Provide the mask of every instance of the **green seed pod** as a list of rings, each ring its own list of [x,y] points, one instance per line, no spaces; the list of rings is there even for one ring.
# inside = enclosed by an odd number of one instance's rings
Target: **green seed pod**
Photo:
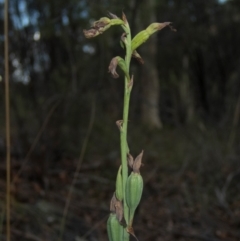
[[[131,224],[133,219],[134,213],[140,201],[142,195],[143,187],[143,180],[141,175],[139,174],[141,173],[136,173],[132,172],[128,178],[127,180],[126,187],[126,201],[129,208],[130,214],[130,224]]]
[[[124,200],[123,199],[123,191],[122,176],[122,169],[120,165],[117,175],[116,184],[116,198],[120,201]]]
[[[141,31],[133,38],[131,43],[132,45],[132,52],[145,42],[146,42],[151,35],[157,31],[159,31],[165,27],[168,26],[172,29],[170,30],[176,31],[176,29],[175,29],[171,26],[171,22],[165,22],[163,23],[153,23],[148,26],[145,30]]]
[[[145,42],[146,42],[150,35],[148,32],[149,31],[144,30],[142,31],[141,31],[133,38],[131,44],[132,48],[132,52],[133,51],[139,47],[139,46]]]
[[[124,227],[121,225],[120,224],[116,216],[116,214],[112,213],[111,213],[107,221],[107,231],[109,239],[109,241],[122,241],[123,239]]]

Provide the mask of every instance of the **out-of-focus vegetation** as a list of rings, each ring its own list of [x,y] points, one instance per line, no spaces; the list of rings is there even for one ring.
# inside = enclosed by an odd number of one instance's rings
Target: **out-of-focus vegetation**
[[[59,101],[47,124],[35,150],[39,155],[56,157],[71,153],[76,153],[81,145],[89,118],[92,98],[95,98],[97,112],[94,133],[102,138],[111,138],[115,129],[113,122],[121,117],[122,89],[123,83],[119,80],[112,79],[107,72],[108,64],[112,57],[123,52],[119,44],[119,38],[122,32],[120,28],[113,28],[96,40],[87,40],[83,37],[82,30],[89,27],[93,20],[105,15],[110,11],[120,15],[122,10],[126,13],[133,30],[133,34],[146,27],[151,19],[159,22],[172,21],[178,32],[173,34],[165,30],[158,34],[156,40],[140,47],[139,52],[143,54],[147,52],[144,58],[146,65],[141,66],[133,60],[132,71],[135,76],[136,82],[131,103],[132,109],[130,117],[131,122],[138,126],[142,123],[149,125],[145,117],[143,122],[144,111],[153,109],[157,109],[158,117],[164,127],[197,126],[202,128],[209,126],[229,132],[233,128],[237,127],[239,120],[239,113],[240,83],[239,78],[240,34],[238,30],[240,23],[239,2],[234,0],[221,3],[215,0],[207,1],[148,1],[128,1],[120,3],[116,1],[46,1],[21,1],[10,1],[10,53],[12,122],[13,152],[18,155],[24,156],[51,109]],[[147,73],[149,62],[151,71],[157,71],[158,85],[151,84],[151,73]],[[152,107],[150,95],[155,94],[156,88],[159,93]],[[151,112],[148,117],[151,126]],[[3,117],[0,124],[3,128]],[[154,45],[154,53],[150,52]],[[5,59],[1,58],[2,64]]]
[[[11,0],[9,9],[10,25],[9,29],[11,98],[12,176],[16,175],[28,153],[27,163],[13,189],[14,206],[12,231],[18,240],[57,240],[61,215],[66,196],[86,134],[92,110],[95,105],[95,114],[94,123],[69,216],[64,240],[104,240],[106,235],[103,222],[91,232],[92,226],[108,214],[108,202],[114,188],[114,180],[119,162],[119,134],[114,121],[122,119],[123,80],[113,79],[108,72],[108,66],[112,57],[124,54],[119,42],[122,32],[121,28],[112,28],[103,35],[93,40],[85,39],[83,35],[83,29],[88,29],[93,21],[108,15],[108,11],[121,16],[122,10],[126,14],[134,35],[152,22],[172,21],[177,33],[163,29],[138,49],[145,62],[143,66],[133,59],[131,71],[135,81],[132,95],[129,122],[129,141],[134,155],[144,148],[145,154],[143,173],[147,181],[142,205],[139,210],[135,226],[138,234],[148,240],[239,240],[239,216],[240,212],[239,199],[239,183],[240,153],[239,149],[240,87],[240,0],[207,0],[182,1],[174,0],[89,1],[81,0]],[[0,147],[1,157],[5,156],[4,137],[4,111],[0,115]],[[1,35],[0,71],[4,77],[3,51],[4,36]],[[4,109],[4,81],[0,81],[0,109]],[[0,21],[3,22],[3,4],[1,0],[0,4],[1,10]],[[5,166],[0,165],[0,174],[4,178]],[[4,190],[4,181],[0,180],[0,190]],[[36,223],[31,221],[37,216]],[[4,227],[4,219],[0,226]],[[0,192],[1,199],[4,193]],[[163,228],[160,232],[159,225]]]

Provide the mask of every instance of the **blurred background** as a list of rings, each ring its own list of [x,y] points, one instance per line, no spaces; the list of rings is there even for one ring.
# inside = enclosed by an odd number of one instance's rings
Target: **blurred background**
[[[108,66],[112,58],[118,55],[124,57],[124,51],[119,44],[122,30],[119,26],[113,27],[103,34],[93,39],[85,39],[82,29],[89,29],[92,23],[111,12],[120,17],[124,11],[131,27],[133,36],[153,22],[172,21],[177,33],[166,28],[157,33],[137,50],[145,61],[143,66],[133,58],[131,68],[134,79],[129,118],[129,144],[133,157],[145,150],[142,170],[145,186],[143,197],[134,222],[135,234],[142,240],[172,241],[179,240],[233,241],[240,240],[240,139],[239,133],[240,103],[240,0],[195,0],[191,1],[163,0],[97,1],[75,0],[10,0],[9,5],[9,53],[11,105],[12,173],[12,240],[28,240],[47,241],[58,240],[62,231],[62,240],[74,241],[97,240],[107,240],[105,223],[109,212],[109,203],[115,187],[115,178],[120,163],[119,134],[115,121],[122,119],[123,91],[123,78],[113,79],[108,72]],[[4,81],[0,81],[0,124],[0,239],[5,241],[5,142]],[[81,164],[80,171],[75,185],[64,227],[60,223],[76,167]],[[1,37],[0,73],[4,78],[3,0],[0,4]]]

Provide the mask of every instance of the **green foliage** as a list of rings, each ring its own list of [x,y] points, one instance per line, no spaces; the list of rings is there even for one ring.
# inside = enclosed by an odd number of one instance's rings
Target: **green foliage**
[[[89,93],[95,93],[98,99],[97,108],[103,110],[105,116],[116,118],[120,115],[122,92],[121,83],[111,81],[107,74],[106,64],[111,56],[119,56],[122,50],[117,44],[119,40],[119,28],[110,28],[109,32],[94,41],[84,39],[81,31],[93,21],[92,16],[104,16],[108,8],[114,5],[114,11],[119,12],[123,9],[129,17],[133,33],[139,31],[139,23],[146,23],[151,14],[155,14],[158,22],[168,19],[174,19],[175,25],[178,30],[177,34],[157,34],[157,49],[155,62],[159,73],[161,119],[164,124],[175,126],[181,124],[186,125],[191,124],[196,125],[198,121],[212,125],[218,124],[231,125],[239,93],[239,60],[240,53],[238,45],[240,38],[239,32],[234,30],[239,28],[237,1],[227,1],[221,4],[213,0],[206,2],[198,0],[190,4],[186,1],[173,1],[170,5],[169,1],[155,1],[155,6],[152,11],[145,11],[142,1],[136,2],[134,7],[127,0],[120,3],[116,1],[111,2],[101,1],[99,3],[73,0],[67,1],[29,1],[21,0],[27,4],[25,8],[18,8],[18,1],[13,1],[10,19],[10,32],[14,33],[14,38],[10,38],[10,67],[13,91],[11,96],[22,96],[23,100],[17,104],[18,99],[12,98],[12,104],[19,107],[13,109],[14,123],[18,130],[31,129],[23,138],[33,140],[53,103],[56,98],[60,98],[59,93],[64,96],[65,105],[58,106],[61,110],[53,113],[54,119],[60,121],[51,127],[61,129],[63,113],[68,113],[63,109],[68,108],[79,109],[81,117],[77,128],[81,128],[86,116],[87,103],[86,99]],[[142,83],[137,81],[132,96],[131,120],[141,122],[141,106],[145,100]],[[76,113],[69,116],[64,116],[65,124],[70,126]],[[25,115],[14,113],[25,110],[30,113]],[[37,40],[32,39],[38,31],[41,37]],[[135,74],[136,80],[142,74],[140,69]],[[149,47],[147,43],[138,50],[141,56],[141,49]],[[51,140],[50,131],[46,131],[47,139]],[[23,148],[25,152],[30,148],[30,143]],[[133,64],[134,69],[142,68],[137,66],[134,59]],[[15,131],[14,139],[19,139],[19,135]],[[69,133],[65,132],[60,134],[66,138]],[[43,137],[40,144],[47,145]],[[5,123],[2,115],[0,123]],[[19,81],[24,84],[19,88]],[[78,141],[75,137],[72,142]],[[1,108],[4,108],[2,100]],[[34,122],[30,117],[34,117]]]

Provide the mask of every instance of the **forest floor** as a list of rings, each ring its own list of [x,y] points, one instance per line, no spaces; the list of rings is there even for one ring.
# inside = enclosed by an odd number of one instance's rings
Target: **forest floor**
[[[220,147],[214,148],[215,145],[202,147],[196,146],[192,149],[190,154],[183,147],[183,154],[176,147],[183,144],[179,142],[172,147],[172,151],[159,156],[156,151],[156,146],[147,146],[145,150],[144,163],[141,173],[144,179],[144,190],[142,199],[136,213],[133,227],[136,235],[140,241],[188,241],[192,240],[215,241],[240,241],[240,160],[239,155],[224,151],[224,157]],[[74,187],[66,220],[65,225],[62,225],[63,212],[78,161],[78,159],[64,158],[56,163],[49,164],[47,170],[43,171],[41,159],[28,162],[21,175],[12,187],[12,198],[11,229],[12,241],[60,241],[60,231],[63,230],[62,241],[107,241],[106,223],[109,213],[109,205],[115,186],[115,178],[120,161],[114,154],[104,158],[97,154],[89,155],[84,159]],[[1,161],[0,172],[0,205],[1,209],[0,224],[0,240],[5,241],[5,221],[4,216],[5,164]],[[21,160],[12,159],[12,175],[14,176],[21,165]],[[176,154],[181,160],[173,163],[172,159],[176,159]]]

